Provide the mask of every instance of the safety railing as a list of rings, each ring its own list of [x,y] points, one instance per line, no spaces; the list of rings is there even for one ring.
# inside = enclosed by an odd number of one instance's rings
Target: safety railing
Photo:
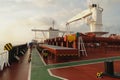
[[[3,68],[9,66],[14,62],[19,62],[20,60],[20,56],[23,56],[26,52],[28,48],[27,44],[23,44],[19,45],[14,45],[11,50],[6,50],[0,51],[0,70],[1,70],[5,69]]]
[[[4,50],[4,51],[0,53],[0,70],[3,70],[4,66],[9,66],[9,60],[8,62],[9,58],[9,52],[6,50]]]

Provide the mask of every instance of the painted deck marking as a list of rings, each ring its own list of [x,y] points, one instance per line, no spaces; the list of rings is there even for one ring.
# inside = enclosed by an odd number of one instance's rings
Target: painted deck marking
[[[37,52],[45,66],[47,65],[40,54],[39,54],[38,50]]]
[[[31,80],[31,64],[30,62],[29,71],[28,76],[28,80]]]
[[[65,78],[59,77],[55,75],[53,75],[50,71],[50,69],[64,68],[67,67],[76,66],[85,65],[98,63],[103,62],[106,60],[120,60],[120,56],[113,57],[103,58],[88,60],[79,61],[69,62],[61,63],[57,64],[45,65],[43,61],[42,62],[42,57],[40,57],[38,56],[39,52],[35,49],[32,50],[34,50],[33,53],[32,67],[31,80],[41,80],[39,79],[44,80],[49,80],[47,79],[52,80],[58,80],[62,79],[67,80]]]
[[[58,76],[55,75],[51,73],[50,69],[48,69],[48,72],[50,75],[51,76],[59,78],[62,80],[68,80],[68,79]]]

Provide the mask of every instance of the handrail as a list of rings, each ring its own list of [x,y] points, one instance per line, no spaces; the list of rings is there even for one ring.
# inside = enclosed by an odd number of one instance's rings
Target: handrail
[[[7,52],[3,52],[1,53],[0,54],[1,55],[5,53]]]
[[[9,60],[8,62],[9,58],[9,55],[7,50],[5,50],[1,53],[0,54],[0,70],[3,70],[5,64],[6,67],[8,65],[9,67]]]
[[[24,43],[24,44],[13,45],[13,47],[21,46],[26,44],[28,43]]]

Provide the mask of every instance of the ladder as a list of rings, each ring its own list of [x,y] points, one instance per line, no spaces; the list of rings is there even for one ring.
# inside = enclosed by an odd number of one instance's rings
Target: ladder
[[[80,58],[81,54],[83,55],[81,56],[87,56],[87,54],[85,46],[83,40],[81,36],[79,36],[78,39],[78,54]]]

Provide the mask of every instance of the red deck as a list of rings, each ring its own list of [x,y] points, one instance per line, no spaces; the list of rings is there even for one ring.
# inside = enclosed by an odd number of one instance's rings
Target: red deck
[[[61,77],[66,78],[69,80],[120,80],[120,79],[112,78],[108,76],[104,76],[103,78],[99,79],[96,77],[96,73],[99,72],[104,72],[104,64],[103,63],[99,63],[97,64],[93,64],[87,65],[77,66],[64,68],[54,69],[51,70],[53,74]],[[120,61],[116,61],[115,63],[114,61],[114,66],[115,72],[119,72],[120,74]]]
[[[3,69],[5,70],[1,71],[0,72],[0,80],[28,80],[28,76],[29,72],[30,63],[28,63],[28,59],[29,53],[28,51],[24,56],[23,58],[23,56],[19,59],[21,59],[19,63],[14,63],[9,67]]]

